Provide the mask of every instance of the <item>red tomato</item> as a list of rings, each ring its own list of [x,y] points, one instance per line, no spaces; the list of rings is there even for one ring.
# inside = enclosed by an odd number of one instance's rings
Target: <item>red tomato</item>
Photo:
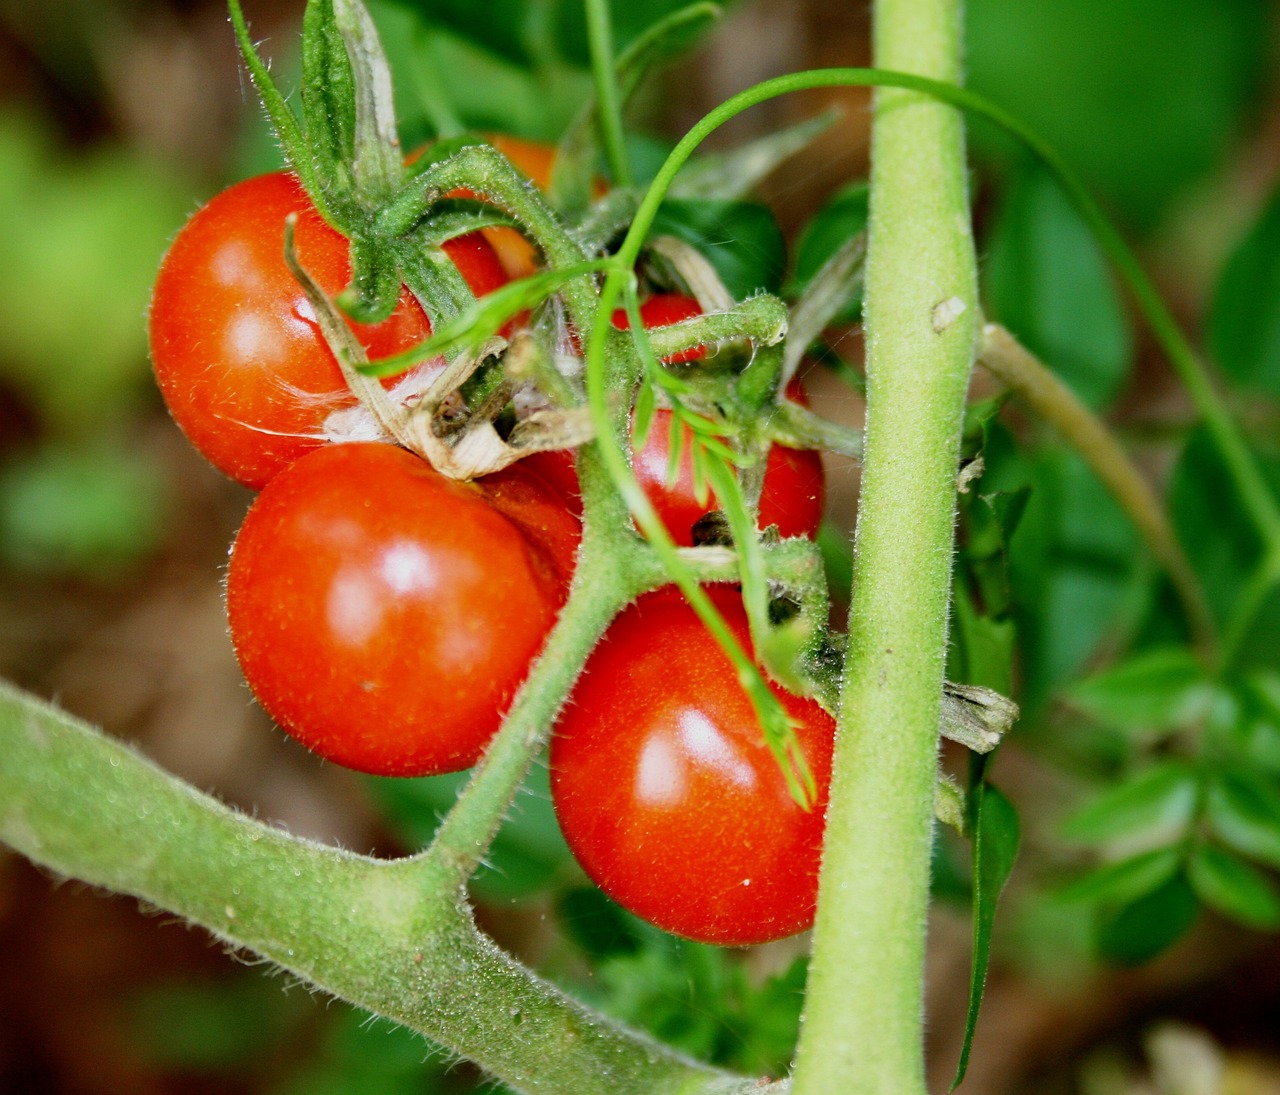
[[[637,915],[672,933],[719,945],[749,945],[783,937],[808,928],[813,920],[835,721],[814,701],[775,691],[797,725],[797,739],[820,789],[819,802],[807,813],[794,802],[731,664],[680,594],[672,587],[644,596],[618,616],[590,658],[559,721],[550,752],[552,800],[567,843],[584,869],[606,894]],[[709,591],[740,642],[749,643],[748,627],[738,594],[728,589]]]
[[[329,412],[354,402],[315,322],[310,305],[283,260],[284,219],[297,212],[296,247],[299,260],[330,296],[345,288],[351,277],[347,240],[323,221],[294,175],[277,173],[250,178],[223,191],[197,212],[177,235],[164,259],[153,291],[150,315],[151,350],[157,380],[174,419],[201,453],[222,472],[257,490],[286,465],[322,443],[321,428]],[[378,325],[351,325],[373,359],[414,346],[431,332],[427,316],[405,287],[390,318]],[[475,233],[443,245],[475,293],[481,295],[505,283],[507,277],[490,245]]]
[[[470,484],[441,477],[417,456],[385,443],[349,443],[326,446],[302,457],[271,480],[251,507],[233,546],[227,581],[227,607],[232,640],[246,678],[265,709],[284,729],[311,750],[343,766],[381,775],[412,776],[459,770],[473,764],[493,735],[565,599],[580,527],[560,500],[538,480],[514,468]]]

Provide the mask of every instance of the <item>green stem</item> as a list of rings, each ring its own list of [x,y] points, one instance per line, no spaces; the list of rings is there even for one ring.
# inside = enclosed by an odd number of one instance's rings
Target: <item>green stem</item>
[[[621,105],[614,57],[608,0],[586,0],[587,25],[592,68],[598,106],[597,112],[606,153],[615,186],[626,187],[631,185],[630,169],[624,139]]]
[[[918,93],[881,89],[875,99],[866,295],[868,402],[863,480],[855,543],[853,596],[809,985],[793,1088],[797,1095],[917,1095],[925,1091],[922,1026],[925,928],[955,503],[955,481],[966,389],[976,346],[976,273],[967,199],[962,119],[958,112]],[[874,44],[879,63],[948,80],[959,77],[960,15],[958,0],[877,0]]]
[[[993,324],[985,326],[979,360],[990,372],[1005,383],[1077,451],[1134,524],[1167,573],[1181,601],[1197,647],[1208,661],[1214,661],[1217,643],[1215,623],[1197,577],[1181,547],[1158,499],[1111,432],[1064,384],[1003,328]]]
[[[478,932],[465,908],[448,889],[426,895],[411,861],[381,862],[312,843],[235,812],[163,772],[137,753],[48,705],[0,683],[0,840],[49,870],[137,897],[202,925],[232,946],[248,948],[319,988],[430,1036],[522,1091],[606,1095],[750,1090],[754,1082],[732,1078],[690,1061],[590,1010],[532,975]]]

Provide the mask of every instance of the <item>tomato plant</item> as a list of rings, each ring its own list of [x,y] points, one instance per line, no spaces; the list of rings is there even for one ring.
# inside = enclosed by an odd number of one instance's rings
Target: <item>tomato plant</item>
[[[759,721],[731,663],[678,591],[671,587],[645,595],[619,615],[588,661],[556,729],[550,756],[553,801],[564,836],[582,866],[603,891],[637,915],[681,936],[724,945],[746,945],[783,937],[809,927],[813,917],[835,720],[814,701],[776,691],[796,727],[797,740],[819,786],[819,799],[808,811],[792,800],[778,763],[765,744]],[[748,626],[738,593],[720,588],[711,595],[739,642],[749,643]]]
[[[227,609],[232,640],[246,677],[262,705],[290,734],[321,756],[364,772],[405,776],[458,770],[474,763],[495,730],[564,600],[577,540],[577,522],[542,483],[515,467],[472,484],[445,479],[412,453],[382,443],[349,443],[323,447],[300,458],[270,481],[251,507],[233,547],[227,579]]]
[[[351,275],[347,240],[323,220],[293,174],[280,172],[249,178],[216,195],[187,222],[167,252],[153,290],[150,314],[151,349],[156,378],[174,419],[198,450],[222,472],[256,490],[289,463],[322,443],[325,420],[332,411],[354,404],[337,364],[318,329],[310,303],[283,259],[285,217],[297,214],[295,245],[300,262],[330,296],[345,288]],[[371,357],[377,359],[408,348],[430,335],[429,319],[407,288],[403,288],[394,313],[380,324],[352,326]],[[478,296],[506,282],[507,277],[490,245],[477,234],[447,240],[443,247]]]

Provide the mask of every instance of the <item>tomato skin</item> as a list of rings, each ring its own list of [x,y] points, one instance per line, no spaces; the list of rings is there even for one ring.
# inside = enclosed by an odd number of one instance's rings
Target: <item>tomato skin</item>
[[[227,580],[227,606],[231,637],[247,681],[268,713],[303,745],[340,765],[380,775],[413,776],[458,770],[473,765],[496,729],[565,599],[578,523],[541,482],[513,468],[475,483],[448,480],[411,453],[385,443],[332,444],[305,455],[272,479],[250,508],[232,550]]]
[[[156,378],[174,419],[198,450],[224,473],[251,488],[260,489],[287,464],[322,444],[321,427],[329,412],[354,402],[317,326],[309,301],[283,261],[284,218],[292,212],[298,215],[295,239],[299,261],[330,296],[345,288],[351,277],[348,241],[321,218],[295,176],[282,172],[252,177],[221,192],[198,211],[179,232],[165,256],[153,290],[150,314],[151,351]],[[352,326],[372,359],[407,349],[430,335],[430,321],[407,288],[403,288],[395,312],[381,324]],[[444,248],[478,296],[504,284],[507,278],[489,244],[475,233],[446,243]]]
[[[703,942],[736,946],[775,940],[808,928],[813,922],[835,721],[815,702],[774,690],[797,725],[796,736],[819,787],[819,800],[808,813],[793,801],[730,662],[674,586],[644,596],[618,616],[590,658],[559,721],[550,751],[552,798],[563,833],[578,862],[606,894],[637,915],[670,932]],[[738,639],[749,646],[748,627],[738,594],[726,588],[708,590]]]

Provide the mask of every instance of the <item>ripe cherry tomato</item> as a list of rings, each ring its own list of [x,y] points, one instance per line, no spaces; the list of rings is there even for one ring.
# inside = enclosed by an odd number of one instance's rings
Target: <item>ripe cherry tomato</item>
[[[566,594],[580,529],[563,504],[542,482],[515,467],[470,484],[446,479],[408,451],[379,443],[331,444],[303,456],[270,481],[251,507],[233,547],[227,580],[227,606],[231,637],[246,678],[263,706],[284,729],[308,748],[341,765],[376,774],[410,776],[460,770],[474,763],[495,731],[552,625]]]
[[[289,213],[298,213],[295,241],[300,262],[330,296],[346,287],[351,275],[347,240],[323,221],[294,175],[277,173],[250,178],[223,191],[197,212],[178,234],[165,257],[153,290],[150,317],[151,348],[156,377],[173,417],[199,451],[221,471],[256,490],[289,463],[322,443],[321,426],[331,411],[354,403],[321,334],[307,299],[283,260],[284,220]],[[371,358],[385,357],[422,341],[431,331],[426,315],[407,289],[403,289],[396,309],[386,321],[375,325],[352,325]],[[507,277],[490,245],[475,233],[447,243],[443,246],[477,296],[505,284]]]
[[[618,616],[590,658],[559,721],[550,751],[552,800],[566,841],[587,874],[614,900],[645,920],[676,934],[719,945],[749,945],[783,937],[808,928],[813,919],[835,721],[814,701],[775,691],[797,726],[796,737],[819,786],[819,801],[806,813],[789,795],[783,773],[765,743],[759,723],[729,661],[680,594],[670,587],[644,596]],[[747,622],[737,593],[721,588],[710,593],[740,642],[749,643]]]

